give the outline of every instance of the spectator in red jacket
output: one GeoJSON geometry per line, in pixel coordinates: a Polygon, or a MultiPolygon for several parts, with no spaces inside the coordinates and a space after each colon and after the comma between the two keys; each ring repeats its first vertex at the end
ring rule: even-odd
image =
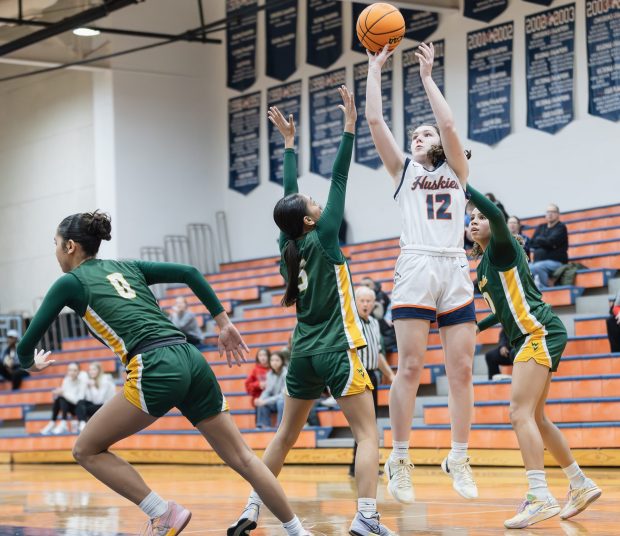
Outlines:
{"type": "Polygon", "coordinates": [[[260,348],[256,355],[256,364],[248,376],[245,382],[246,391],[252,398],[252,404],[254,405],[256,399],[259,398],[266,385],[266,376],[270,369],[269,363],[271,352],[269,348],[260,348]]]}

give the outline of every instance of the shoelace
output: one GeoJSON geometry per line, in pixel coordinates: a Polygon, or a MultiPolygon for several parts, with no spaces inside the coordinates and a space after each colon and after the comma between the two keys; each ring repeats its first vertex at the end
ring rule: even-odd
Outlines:
{"type": "Polygon", "coordinates": [[[520,513],[524,511],[527,507],[527,506],[531,504],[532,503],[528,500],[530,499],[527,499],[523,501],[519,507],[517,514],[518,513],[520,513]]]}
{"type": "Polygon", "coordinates": [[[466,482],[468,484],[475,486],[475,482],[473,478],[473,474],[471,468],[467,462],[462,463],[454,463],[454,472],[458,473],[466,482]]]}
{"type": "Polygon", "coordinates": [[[410,471],[410,465],[401,465],[399,464],[393,474],[393,477],[396,481],[397,487],[402,488],[409,488],[411,484],[410,471]]]}
{"type": "Polygon", "coordinates": [[[146,521],[139,536],[161,536],[165,535],[168,530],[168,528],[165,524],[162,519],[167,514],[161,515],[163,516],[146,521]]]}

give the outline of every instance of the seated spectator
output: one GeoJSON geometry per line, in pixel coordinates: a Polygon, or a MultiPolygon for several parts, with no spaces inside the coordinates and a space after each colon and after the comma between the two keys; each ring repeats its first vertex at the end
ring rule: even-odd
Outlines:
{"type": "Polygon", "coordinates": [[[77,416],[79,423],[79,431],[81,432],[92,415],[115,395],[115,386],[112,377],[108,374],[104,373],[100,363],[94,362],[89,366],[84,393],[84,397],[78,401],[76,409],[77,416]]]}
{"type": "Polygon", "coordinates": [[[369,277],[365,277],[361,280],[360,284],[369,288],[375,292],[375,305],[371,315],[378,320],[382,337],[383,336],[385,348],[390,349],[396,347],[396,340],[395,331],[391,319],[391,302],[389,296],[381,288],[381,284],[369,277]]]}
{"type": "Polygon", "coordinates": [[[488,369],[488,380],[501,379],[504,375],[500,375],[500,365],[512,365],[515,357],[515,351],[510,346],[510,344],[503,328],[500,333],[499,342],[498,346],[485,354],[485,357],[488,369]]]}
{"type": "Polygon", "coordinates": [[[509,229],[512,234],[516,237],[520,237],[523,242],[523,247],[529,260],[530,257],[530,239],[528,236],[521,234],[522,227],[520,219],[516,216],[513,215],[508,218],[507,223],[509,229]]]}
{"type": "Polygon", "coordinates": [[[529,244],[533,254],[533,261],[530,265],[531,272],[537,285],[541,288],[550,286],[550,275],[562,265],[568,263],[568,235],[566,225],[560,221],[560,212],[558,207],[554,204],[550,204],[547,209],[545,217],[547,223],[542,223],[537,227],[529,244]]]}
{"type": "Polygon", "coordinates": [[[607,331],[611,349],[612,352],[620,352],[620,291],[618,291],[610,310],[610,316],[608,317],[606,322],[607,326],[607,331]]]}
{"type": "Polygon", "coordinates": [[[21,368],[16,349],[19,338],[19,334],[16,330],[12,329],[7,331],[6,346],[2,353],[0,361],[0,376],[11,382],[13,391],[19,389],[23,381],[23,378],[29,376],[29,373],[25,370],[21,368]]]}
{"type": "Polygon", "coordinates": [[[484,195],[490,200],[490,201],[494,203],[497,207],[503,214],[506,221],[508,220],[509,216],[502,203],[497,199],[493,193],[489,192],[484,195]]]}
{"type": "Polygon", "coordinates": [[[175,304],[172,308],[170,318],[173,324],[185,335],[188,342],[196,346],[202,345],[203,339],[203,334],[198,324],[195,314],[189,311],[186,298],[180,296],[176,298],[175,304]]]}
{"type": "Polygon", "coordinates": [[[257,410],[257,428],[272,427],[271,418],[272,414],[277,414],[276,428],[280,424],[284,406],[284,393],[287,370],[285,363],[280,354],[275,352],[271,354],[269,363],[270,369],[267,375],[266,385],[264,390],[255,402],[257,410]]]}
{"type": "MultiPolygon", "coordinates": [[[[78,363],[70,363],[67,368],[67,373],[60,387],[53,389],[52,394],[54,398],[51,421],[40,431],[42,435],[67,433],[69,432],[68,419],[69,413],[77,418],[77,403],[84,398],[87,378],[85,374],[80,374],[78,363]],[[61,417],[60,422],[56,423],[60,413],[61,417]]],[[[73,432],[78,432],[77,423],[74,423],[73,432]]]]}
{"type": "Polygon", "coordinates": [[[271,352],[268,348],[260,348],[256,355],[256,364],[248,376],[245,381],[245,388],[247,393],[251,396],[253,405],[255,405],[255,401],[259,398],[266,386],[266,378],[270,368],[269,364],[271,352]]]}

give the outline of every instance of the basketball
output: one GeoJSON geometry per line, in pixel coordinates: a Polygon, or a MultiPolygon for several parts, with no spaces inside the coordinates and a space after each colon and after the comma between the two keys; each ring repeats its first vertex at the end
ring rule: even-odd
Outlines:
{"type": "Polygon", "coordinates": [[[405,31],[405,22],[403,16],[397,8],[387,3],[375,3],[370,5],[361,12],[356,23],[356,29],[358,38],[361,44],[368,50],[373,53],[380,52],[385,45],[389,44],[389,50],[396,48],[403,38],[405,31]]]}

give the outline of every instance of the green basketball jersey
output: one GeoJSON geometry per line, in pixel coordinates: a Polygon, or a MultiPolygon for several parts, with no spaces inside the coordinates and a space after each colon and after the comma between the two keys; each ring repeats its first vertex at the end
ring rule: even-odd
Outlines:
{"type": "Polygon", "coordinates": [[[170,337],[184,337],[183,333],[177,329],[161,310],[154,296],[148,286],[144,275],[135,262],[92,259],[83,263],[70,272],[80,281],[86,295],[87,306],[82,318],[93,335],[120,357],[123,364],[127,364],[127,354],[140,343],[159,340],[170,337]]]}
{"type": "Polygon", "coordinates": [[[514,261],[506,267],[496,267],[491,262],[492,248],[488,247],[485,251],[477,268],[478,287],[481,293],[503,327],[509,340],[514,345],[528,335],[540,332],[549,321],[555,316],[549,305],[542,301],[542,296],[535,284],[529,268],[527,258],[523,249],[515,239],[511,237],[516,257],[514,261]]]}
{"type": "MultiPolygon", "coordinates": [[[[320,242],[316,231],[311,231],[296,241],[302,259],[299,277],[299,297],[296,304],[298,322],[293,336],[292,347],[292,357],[299,357],[356,348],[366,347],[363,329],[356,309],[350,272],[344,257],[340,251],[340,259],[335,260],[329,257],[320,242]]],[[[281,261],[281,273],[287,280],[287,272],[284,259],[281,261]]]]}

